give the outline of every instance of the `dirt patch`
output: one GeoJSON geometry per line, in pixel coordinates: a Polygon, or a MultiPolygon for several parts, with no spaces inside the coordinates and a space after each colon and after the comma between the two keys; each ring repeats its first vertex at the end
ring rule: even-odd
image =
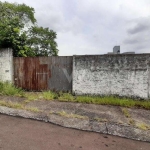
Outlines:
{"type": "Polygon", "coordinates": [[[22,103],[27,99],[25,98],[19,97],[13,96],[15,97],[11,96],[0,96],[0,100],[3,100],[7,102],[12,102],[16,103],[14,102],[22,103]]]}

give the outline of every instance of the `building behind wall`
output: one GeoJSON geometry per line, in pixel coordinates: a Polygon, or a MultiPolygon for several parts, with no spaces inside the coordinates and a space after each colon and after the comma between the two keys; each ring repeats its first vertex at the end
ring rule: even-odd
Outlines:
{"type": "Polygon", "coordinates": [[[113,54],[120,54],[120,46],[114,46],[113,50],[113,54]]]}
{"type": "Polygon", "coordinates": [[[112,54],[120,54],[120,46],[114,46],[113,48],[113,52],[108,52],[107,54],[111,55],[112,54]]]}
{"type": "MultiPolygon", "coordinates": [[[[120,46],[114,46],[113,48],[113,52],[108,52],[107,55],[117,54],[121,54],[120,48],[120,46]]],[[[135,54],[135,52],[131,51],[126,51],[128,52],[123,52],[122,54],[135,54]]]]}

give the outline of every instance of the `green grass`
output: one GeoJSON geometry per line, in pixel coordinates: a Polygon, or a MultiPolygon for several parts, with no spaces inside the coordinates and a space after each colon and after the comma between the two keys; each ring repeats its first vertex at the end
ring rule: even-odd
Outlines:
{"type": "Polygon", "coordinates": [[[57,93],[55,93],[51,91],[45,91],[40,93],[30,92],[26,92],[25,94],[25,98],[27,98],[27,101],[26,99],[25,103],[29,103],[29,102],[43,99],[44,100],[53,100],[57,98],[58,97],[57,93]]]}
{"type": "Polygon", "coordinates": [[[121,98],[113,96],[107,96],[103,97],[97,96],[77,96],[75,100],[73,101],[77,102],[91,104],[109,105],[118,106],[126,107],[130,108],[135,107],[147,109],[150,109],[150,101],[143,101],[135,100],[127,98],[121,98]]]}
{"type": "Polygon", "coordinates": [[[24,92],[21,88],[17,88],[12,84],[8,82],[0,82],[0,95],[15,96],[24,96],[24,92]]]}
{"type": "Polygon", "coordinates": [[[144,130],[150,130],[150,126],[144,123],[139,123],[135,126],[138,128],[144,130]]]}
{"type": "Polygon", "coordinates": [[[20,109],[24,109],[24,106],[22,104],[18,103],[7,102],[2,100],[0,102],[0,106],[3,106],[11,108],[20,109]]]}
{"type": "Polygon", "coordinates": [[[6,82],[5,83],[1,82],[0,83],[0,95],[13,96],[18,96],[27,98],[28,99],[24,102],[27,103],[28,103],[32,101],[44,99],[42,100],[52,100],[56,99],[60,101],[67,102],[74,102],[91,104],[108,105],[118,106],[131,108],[133,107],[142,108],[150,110],[150,101],[136,100],[135,100],[128,98],[122,98],[115,96],[73,96],[73,95],[69,93],[65,93],[61,92],[57,93],[50,91],[46,91],[39,93],[32,93],[26,92],[26,93],[20,88],[15,87],[13,84],[6,82]]]}
{"type": "Polygon", "coordinates": [[[58,98],[58,97],[57,93],[55,93],[51,91],[44,91],[46,92],[42,92],[43,98],[46,100],[53,100],[57,98],[58,98]]]}
{"type": "Polygon", "coordinates": [[[31,107],[27,108],[22,104],[18,103],[8,102],[1,100],[0,101],[0,106],[8,107],[9,108],[20,109],[34,112],[40,112],[40,110],[39,109],[35,107],[31,107]]]}
{"type": "Polygon", "coordinates": [[[24,103],[30,103],[28,102],[39,100],[43,98],[43,97],[42,93],[26,92],[24,97],[28,99],[24,101],[26,102],[24,103]]]}
{"type": "MultiPolygon", "coordinates": [[[[37,96],[38,95],[31,94],[29,93],[27,102],[29,102],[33,100],[40,99],[41,96],[42,98],[43,99],[48,100],[52,100],[56,99],[63,102],[74,102],[83,103],[92,104],[107,105],[118,106],[130,108],[134,107],[138,108],[142,108],[150,110],[150,101],[148,100],[136,100],[128,98],[122,98],[115,96],[73,96],[73,95],[69,93],[65,93],[61,92],[57,93],[50,91],[47,91],[43,92],[37,96]]],[[[128,113],[124,112],[126,115],[127,117],[127,114],[128,113]]],[[[124,111],[126,110],[122,110],[124,111]]]]}
{"type": "Polygon", "coordinates": [[[31,108],[25,108],[25,110],[37,113],[40,112],[41,112],[38,108],[34,107],[29,107],[31,108]]]}
{"type": "Polygon", "coordinates": [[[59,95],[58,100],[61,101],[67,101],[65,102],[70,101],[74,101],[75,98],[72,94],[68,93],[64,93],[60,92],[59,95]]]}
{"type": "Polygon", "coordinates": [[[91,103],[105,105],[113,105],[118,106],[116,105],[121,106],[131,107],[135,105],[135,101],[128,99],[124,98],[120,98],[111,96],[106,97],[108,96],[105,97],[95,96],[77,96],[76,101],[76,102],[87,103],[91,103]]]}

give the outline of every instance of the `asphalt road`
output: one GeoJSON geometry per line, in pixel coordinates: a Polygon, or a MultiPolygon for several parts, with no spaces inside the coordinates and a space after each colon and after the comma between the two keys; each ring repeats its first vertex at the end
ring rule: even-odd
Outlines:
{"type": "Polygon", "coordinates": [[[90,132],[81,131],[72,129],[69,129],[58,126],[48,123],[26,119],[1,115],[0,113],[0,150],[149,150],[150,148],[150,143],[136,141],[123,138],[96,133],[90,132]]]}

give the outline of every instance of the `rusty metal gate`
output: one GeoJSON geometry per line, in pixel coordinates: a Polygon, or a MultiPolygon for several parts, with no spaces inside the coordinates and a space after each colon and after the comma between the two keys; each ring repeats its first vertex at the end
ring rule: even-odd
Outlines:
{"type": "Polygon", "coordinates": [[[72,56],[62,56],[56,57],[52,56],[50,57],[25,57],[27,58],[22,57],[18,57],[14,58],[14,82],[17,87],[20,87],[26,90],[33,91],[51,90],[60,91],[72,91],[72,66],[73,60],[72,56]]]}

